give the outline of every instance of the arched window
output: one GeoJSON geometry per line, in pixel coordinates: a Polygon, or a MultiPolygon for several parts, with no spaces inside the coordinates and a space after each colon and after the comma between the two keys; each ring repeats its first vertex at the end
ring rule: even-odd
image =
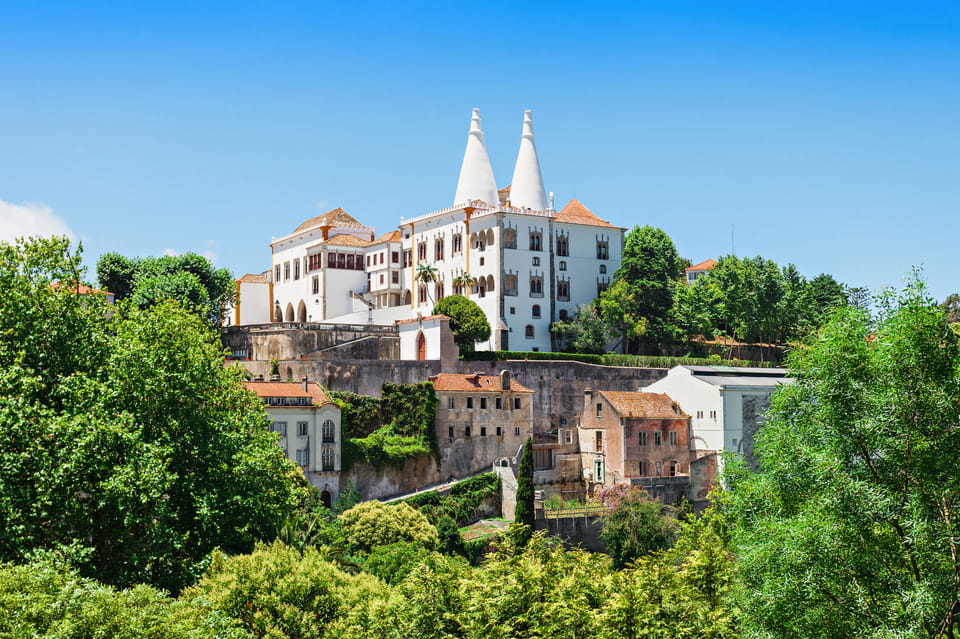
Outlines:
{"type": "Polygon", "coordinates": [[[563,309],[559,311],[559,320],[562,321],[567,321],[567,320],[569,316],[568,311],[564,309],[563,309]]]}
{"type": "Polygon", "coordinates": [[[292,304],[288,303],[286,308],[285,317],[285,322],[291,322],[295,321],[294,309],[292,304]]]}
{"type": "Polygon", "coordinates": [[[556,253],[559,256],[569,256],[569,245],[567,236],[563,235],[557,236],[556,253]]]}
{"type": "Polygon", "coordinates": [[[325,442],[330,443],[334,442],[335,424],[332,420],[328,419],[323,422],[322,427],[322,441],[325,442]]]}
{"type": "Polygon", "coordinates": [[[417,360],[422,361],[426,360],[426,340],[424,335],[422,332],[418,334],[417,343],[417,360]]]}
{"type": "Polygon", "coordinates": [[[494,234],[492,229],[488,229],[486,232],[486,244],[491,247],[494,243],[494,234]]]}
{"type": "Polygon", "coordinates": [[[534,276],[530,278],[530,295],[534,297],[543,297],[543,278],[539,276],[534,276]]]}
{"type": "Polygon", "coordinates": [[[540,305],[533,305],[532,310],[532,317],[535,318],[540,318],[541,316],[541,309],[540,305]]]}
{"type": "Polygon", "coordinates": [[[529,241],[530,246],[529,251],[542,251],[542,234],[539,232],[531,232],[530,235],[529,241]]]}
{"type": "Polygon", "coordinates": [[[492,275],[488,275],[486,279],[486,287],[488,292],[493,292],[494,290],[494,279],[492,275]]]}
{"type": "Polygon", "coordinates": [[[526,325],[525,330],[525,338],[529,339],[533,339],[535,335],[534,333],[534,329],[533,325],[526,325]]]}

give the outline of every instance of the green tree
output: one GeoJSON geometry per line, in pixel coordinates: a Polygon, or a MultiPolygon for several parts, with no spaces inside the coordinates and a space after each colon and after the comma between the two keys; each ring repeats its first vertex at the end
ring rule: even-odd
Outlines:
{"type": "Polygon", "coordinates": [[[639,488],[617,486],[604,494],[604,502],[611,506],[610,511],[604,516],[601,537],[613,561],[614,569],[621,569],[634,560],[655,551],[667,549],[673,545],[678,533],[678,525],[672,508],[649,498],[646,492],[639,488]]]}
{"type": "Polygon", "coordinates": [[[958,631],[960,555],[958,551],[960,490],[954,461],[960,450],[960,431],[956,428],[960,398],[960,347],[940,308],[914,280],[902,294],[882,297],[876,317],[857,307],[840,307],[808,348],[795,350],[788,361],[794,383],[777,391],[754,448],[760,469],[755,473],[730,461],[727,479],[731,487],[731,515],[749,637],[889,637],[896,636],[953,637],[958,631]]]}
{"type": "Polygon", "coordinates": [[[642,346],[662,347],[672,338],[673,330],[669,324],[670,312],[674,304],[674,295],[681,269],[682,262],[670,237],[660,229],[648,226],[634,228],[626,235],[620,266],[615,273],[612,285],[601,296],[602,315],[614,331],[625,337],[628,345],[636,343],[641,334],[642,346]]]}
{"type": "Polygon", "coordinates": [[[607,352],[607,346],[611,338],[607,325],[601,317],[596,303],[590,303],[579,307],[574,316],[568,321],[559,321],[551,324],[550,330],[560,344],[563,350],[569,349],[570,352],[600,354],[607,352]]]}
{"type": "Polygon", "coordinates": [[[960,321],[960,295],[955,293],[948,296],[941,305],[946,315],[947,323],[954,324],[960,321]]]}
{"type": "Polygon", "coordinates": [[[342,513],[339,518],[348,548],[355,552],[367,553],[376,547],[407,541],[416,543],[427,549],[435,549],[439,543],[437,530],[424,515],[406,503],[391,505],[374,500],[362,503],[342,513]]]}
{"type": "Polygon", "coordinates": [[[445,297],[437,302],[433,309],[433,315],[445,315],[451,318],[450,327],[456,342],[462,353],[469,353],[474,351],[476,343],[488,340],[492,332],[489,323],[484,313],[476,303],[461,295],[451,295],[445,297]]]}
{"type": "Polygon", "coordinates": [[[174,592],[198,578],[210,552],[218,546],[229,552],[249,551],[257,539],[273,539],[288,516],[304,500],[305,480],[264,427],[263,405],[243,387],[240,369],[224,367],[219,337],[195,316],[169,300],[145,310],[126,308],[111,316],[98,298],[78,295],[68,286],[51,287],[52,280],[80,281],[79,254],[71,255],[67,241],[54,239],[0,245],[0,279],[11,288],[0,300],[0,462],[0,560],[21,561],[36,551],[67,548],[83,574],[116,585],[149,583],[174,592]]]}
{"type": "Polygon", "coordinates": [[[138,585],[131,589],[118,591],[90,579],[81,578],[73,569],[55,565],[51,558],[32,564],[0,567],[0,621],[0,636],[14,638],[86,639],[93,637],[109,637],[113,639],[152,639],[160,636],[171,639],[243,639],[251,636],[236,626],[235,621],[201,601],[194,602],[178,601],[150,586],[138,585]]]}
{"type": "Polygon", "coordinates": [[[339,636],[330,630],[335,621],[383,588],[383,583],[369,575],[350,575],[340,570],[337,565],[324,559],[316,549],[307,549],[303,554],[280,543],[260,546],[251,554],[228,557],[218,553],[201,581],[184,593],[183,599],[192,602],[203,602],[239,621],[242,628],[256,637],[315,639],[339,636]]]}
{"type": "Polygon", "coordinates": [[[130,299],[133,304],[140,308],[151,306],[165,299],[174,299],[189,307],[198,309],[202,317],[214,327],[221,323],[225,309],[233,300],[236,293],[233,277],[227,269],[215,269],[207,258],[193,253],[183,255],[141,258],[130,258],[114,253],[108,253],[101,256],[97,264],[98,279],[102,287],[115,294],[117,300],[130,299]]]}
{"type": "Polygon", "coordinates": [[[528,527],[525,534],[528,539],[535,526],[534,495],[534,474],[532,440],[528,437],[524,445],[517,471],[517,490],[516,495],[515,522],[528,527]]]}

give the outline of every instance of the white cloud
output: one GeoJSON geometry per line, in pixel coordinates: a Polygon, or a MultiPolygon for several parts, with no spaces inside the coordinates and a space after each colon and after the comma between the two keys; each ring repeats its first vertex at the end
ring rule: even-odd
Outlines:
{"type": "Polygon", "coordinates": [[[74,234],[63,218],[54,214],[51,207],[37,203],[30,203],[16,204],[0,200],[0,241],[11,242],[19,237],[65,235],[70,239],[74,239],[74,234]]]}
{"type": "MultiPolygon", "coordinates": [[[[217,242],[211,240],[207,242],[207,249],[203,251],[192,251],[208,259],[213,264],[215,264],[219,256],[217,250],[218,246],[217,242]]],[[[181,252],[173,248],[164,248],[162,251],[162,255],[175,257],[181,255],[181,252]]]]}
{"type": "Polygon", "coordinates": [[[175,257],[179,255],[179,252],[172,248],[166,248],[162,250],[162,255],[165,256],[175,257]]]}

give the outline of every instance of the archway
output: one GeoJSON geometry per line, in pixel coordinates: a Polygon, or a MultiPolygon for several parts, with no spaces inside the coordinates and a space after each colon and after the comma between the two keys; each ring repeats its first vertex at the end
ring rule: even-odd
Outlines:
{"type": "Polygon", "coordinates": [[[283,320],[283,314],[278,304],[275,308],[275,314],[274,318],[276,322],[282,322],[283,320]]]}
{"type": "Polygon", "coordinates": [[[297,321],[304,323],[307,321],[307,313],[305,304],[303,300],[300,300],[297,311],[297,321]]]}
{"type": "Polygon", "coordinates": [[[403,293],[402,300],[402,305],[410,305],[412,302],[412,295],[410,290],[406,289],[403,293]]]}
{"type": "Polygon", "coordinates": [[[422,361],[426,360],[426,340],[424,334],[420,331],[417,338],[417,360],[422,361]]]}
{"type": "Polygon", "coordinates": [[[321,493],[321,499],[324,507],[328,509],[332,508],[332,496],[329,490],[323,490],[321,493]]]}
{"type": "Polygon", "coordinates": [[[294,314],[294,310],[292,304],[288,303],[286,308],[285,315],[285,322],[293,322],[295,318],[294,314]]]}

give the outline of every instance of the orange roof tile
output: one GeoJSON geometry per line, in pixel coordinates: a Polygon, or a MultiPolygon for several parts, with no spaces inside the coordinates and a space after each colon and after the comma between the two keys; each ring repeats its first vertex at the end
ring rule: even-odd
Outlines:
{"type": "Polygon", "coordinates": [[[265,275],[261,274],[245,274],[238,279],[237,282],[242,283],[267,283],[267,279],[265,275]]]}
{"type": "Polygon", "coordinates": [[[620,416],[625,417],[648,418],[667,418],[688,417],[668,395],[663,393],[634,392],[600,391],[600,395],[606,399],[620,416]]]}
{"type": "Polygon", "coordinates": [[[338,234],[321,243],[322,244],[336,246],[342,246],[365,247],[371,244],[370,242],[349,234],[338,234]]]}
{"type": "MultiPolygon", "coordinates": [[[[481,375],[472,374],[472,375],[442,373],[429,378],[434,385],[435,390],[442,391],[487,391],[492,392],[501,390],[501,381],[499,376],[481,375]]],[[[534,391],[524,386],[512,378],[510,384],[510,392],[534,393],[534,391]]]]}
{"type": "Polygon", "coordinates": [[[298,226],[294,231],[295,233],[316,227],[344,225],[347,226],[363,226],[361,223],[341,208],[337,208],[320,215],[316,216],[305,221],[298,226]]]}
{"type": "Polygon", "coordinates": [[[685,269],[686,272],[695,271],[704,271],[713,269],[716,265],[717,261],[713,259],[709,259],[697,264],[692,266],[685,269]]]}
{"type": "Polygon", "coordinates": [[[389,242],[399,242],[401,238],[399,230],[393,230],[382,235],[374,241],[369,244],[372,245],[389,242]]]}
{"type": "Polygon", "coordinates": [[[613,225],[606,221],[599,218],[579,201],[573,198],[565,207],[555,214],[555,221],[567,223],[615,228],[621,228],[613,225]]]}
{"type": "Polygon", "coordinates": [[[113,294],[105,290],[95,289],[83,283],[74,285],[70,284],[64,284],[58,281],[50,283],[50,287],[56,289],[60,289],[62,286],[69,287],[69,292],[81,295],[97,294],[104,295],[111,295],[113,294]]]}
{"type": "Polygon", "coordinates": [[[321,405],[333,402],[317,383],[308,383],[308,390],[304,391],[302,382],[286,382],[246,381],[245,386],[259,397],[311,397],[313,405],[321,405]]]}

